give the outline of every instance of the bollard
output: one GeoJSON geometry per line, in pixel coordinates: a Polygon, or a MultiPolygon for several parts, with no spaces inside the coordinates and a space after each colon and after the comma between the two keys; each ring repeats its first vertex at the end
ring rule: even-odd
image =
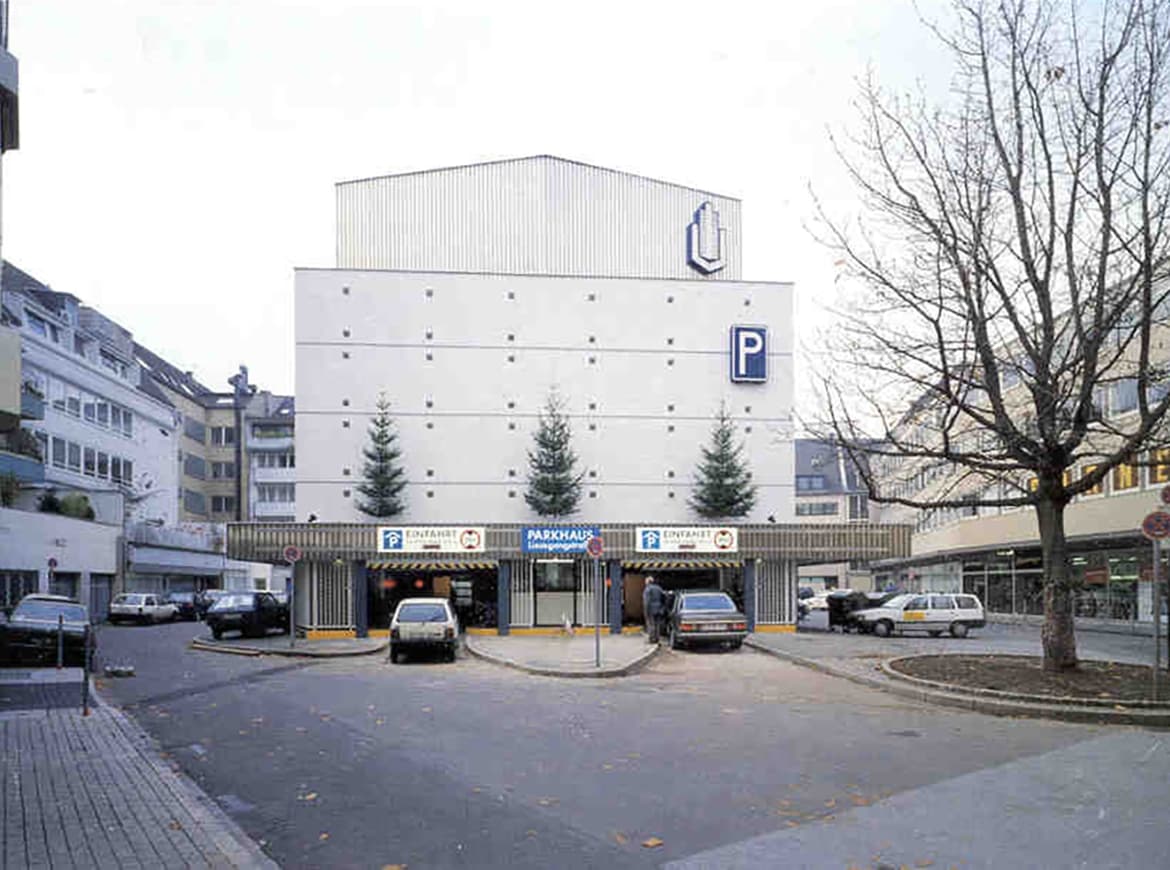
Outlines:
{"type": "Polygon", "coordinates": [[[89,699],[89,677],[92,661],[92,628],[88,623],[85,627],[84,640],[83,669],[83,692],[82,696],[83,712],[83,717],[88,717],[90,714],[89,699]]]}
{"type": "Polygon", "coordinates": [[[57,662],[56,666],[58,670],[63,669],[64,650],[63,614],[59,614],[58,619],[57,648],[57,662]]]}

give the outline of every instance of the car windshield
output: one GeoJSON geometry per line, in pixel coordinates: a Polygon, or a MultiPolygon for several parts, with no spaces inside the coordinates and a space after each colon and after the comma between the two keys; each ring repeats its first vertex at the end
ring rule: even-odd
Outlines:
{"type": "Polygon", "coordinates": [[[897,609],[902,608],[905,603],[915,596],[912,594],[900,594],[889,600],[879,606],[897,609]]]}
{"type": "Polygon", "coordinates": [[[184,592],[178,592],[169,594],[169,600],[178,603],[189,603],[193,601],[194,593],[184,592]]]}
{"type": "Polygon", "coordinates": [[[403,606],[398,610],[397,618],[399,622],[442,622],[447,620],[446,608],[439,604],[408,604],[403,606]]]}
{"type": "Polygon", "coordinates": [[[86,609],[80,605],[67,603],[41,600],[27,600],[21,602],[14,611],[13,618],[21,618],[56,621],[59,615],[64,617],[65,622],[88,622],[86,609]]]}
{"type": "Polygon", "coordinates": [[[735,605],[727,595],[720,593],[701,595],[689,595],[684,598],[681,605],[681,610],[722,611],[735,611],[735,605]]]}
{"type": "Polygon", "coordinates": [[[137,605],[142,605],[145,596],[140,594],[122,594],[117,596],[116,596],[113,602],[114,604],[137,605]]]}
{"type": "Polygon", "coordinates": [[[217,611],[240,608],[250,608],[253,604],[253,596],[244,594],[229,594],[221,597],[217,597],[210,609],[212,612],[217,611]]]}

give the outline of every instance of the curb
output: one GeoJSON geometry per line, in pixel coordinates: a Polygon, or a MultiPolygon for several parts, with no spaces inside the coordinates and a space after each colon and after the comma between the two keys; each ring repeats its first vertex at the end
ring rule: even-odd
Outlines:
{"type": "Polygon", "coordinates": [[[315,651],[298,648],[263,648],[234,644],[223,644],[196,638],[190,641],[189,648],[201,651],[256,657],[267,655],[298,658],[334,658],[373,655],[385,651],[388,646],[388,641],[372,648],[352,651],[315,651]]]}
{"type": "Polygon", "coordinates": [[[889,677],[912,684],[944,692],[949,691],[1001,700],[1026,702],[1043,705],[1052,704],[1109,709],[1123,706],[1132,710],[1148,710],[1170,713],[1170,702],[1146,700],[1125,700],[1117,698],[1080,698],[1072,696],[1050,696],[1011,692],[977,687],[964,687],[918,677],[899,671],[893,666],[898,663],[923,657],[918,655],[903,656],[881,661],[880,668],[889,677]]]}
{"type": "Polygon", "coordinates": [[[528,665],[509,659],[493,655],[476,648],[468,636],[464,642],[464,647],[471,655],[498,666],[507,667],[524,672],[537,675],[567,678],[613,678],[627,676],[640,670],[659,653],[661,647],[656,645],[641,655],[631,663],[615,668],[605,668],[589,671],[571,670],[528,665]]]}
{"type": "Polygon", "coordinates": [[[936,690],[890,679],[883,680],[845,671],[823,663],[764,645],[749,637],[746,642],[748,646],[793,663],[864,686],[913,700],[990,715],[1047,719],[1087,724],[1135,725],[1149,727],[1170,727],[1170,710],[1146,711],[1134,709],[1118,710],[1056,704],[1033,703],[936,690]]]}

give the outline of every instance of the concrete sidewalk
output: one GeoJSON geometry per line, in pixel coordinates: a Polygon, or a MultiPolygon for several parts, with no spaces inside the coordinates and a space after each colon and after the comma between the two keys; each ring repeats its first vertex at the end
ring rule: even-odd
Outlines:
{"type": "Polygon", "coordinates": [[[80,706],[0,712],[0,772],[3,776],[3,828],[0,863],[4,867],[55,868],[99,868],[156,867],[273,868],[277,867],[220,808],[174,765],[166,763],[156,743],[126,715],[99,700],[88,717],[82,717],[80,706]]]}
{"type": "Polygon", "coordinates": [[[635,672],[653,658],[660,647],[647,645],[644,634],[611,635],[606,629],[601,636],[601,668],[596,667],[595,636],[589,629],[580,629],[572,636],[515,636],[467,635],[464,646],[472,655],[494,663],[541,675],[568,677],[619,677],[635,672]]]}

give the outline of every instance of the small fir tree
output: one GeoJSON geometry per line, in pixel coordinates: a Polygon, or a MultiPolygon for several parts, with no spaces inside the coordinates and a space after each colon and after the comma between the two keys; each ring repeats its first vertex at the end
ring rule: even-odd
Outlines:
{"type": "Polygon", "coordinates": [[[734,428],[725,404],[720,407],[712,433],[710,446],[702,446],[702,458],[695,476],[695,493],[688,503],[696,513],[705,518],[741,517],[747,515],[755,505],[757,491],[742,455],[743,445],[734,445],[733,440],[734,428]]]}
{"type": "Polygon", "coordinates": [[[527,504],[540,516],[559,517],[570,515],[575,511],[580,498],[583,474],[573,474],[576,457],[570,446],[571,430],[568,418],[563,412],[563,403],[554,391],[549,396],[545,409],[541,415],[534,437],[536,449],[528,452],[529,466],[528,487],[525,497],[527,504]]]}
{"type": "Polygon", "coordinates": [[[376,402],[377,411],[369,427],[369,444],[363,448],[364,464],[363,468],[364,482],[357,486],[357,490],[364,498],[357,503],[358,510],[372,517],[390,518],[405,510],[400,495],[406,484],[405,473],[399,462],[401,452],[397,445],[397,436],[389,411],[390,403],[383,393],[376,402]]]}

